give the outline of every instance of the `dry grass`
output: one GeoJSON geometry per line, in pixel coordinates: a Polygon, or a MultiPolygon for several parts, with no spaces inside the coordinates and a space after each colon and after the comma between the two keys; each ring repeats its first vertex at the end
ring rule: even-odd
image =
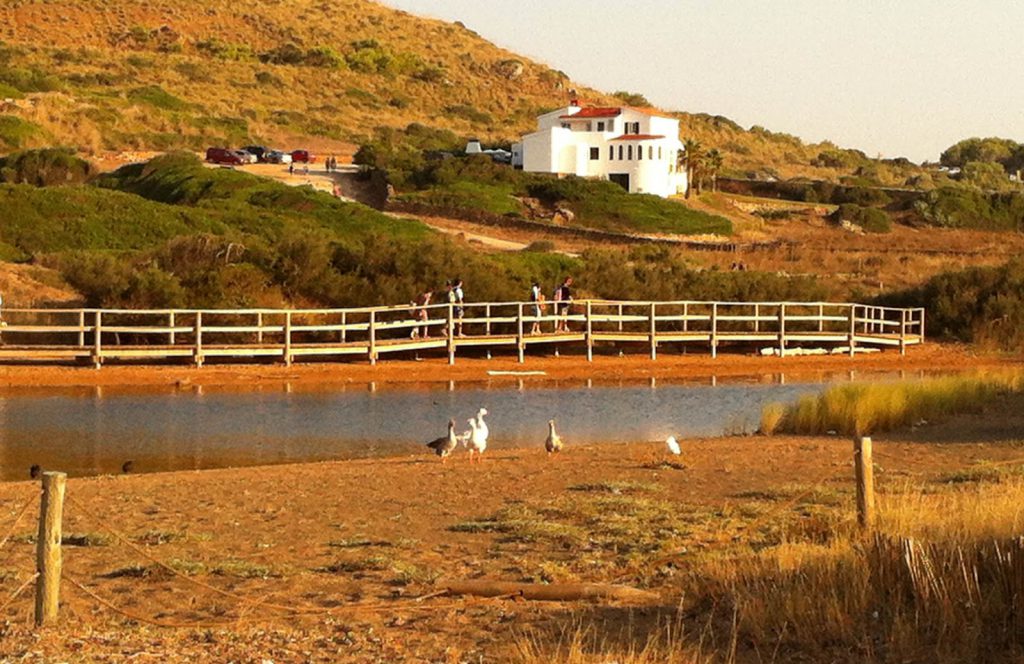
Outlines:
{"type": "Polygon", "coordinates": [[[1017,371],[952,376],[902,382],[840,385],[830,388],[820,395],[804,397],[785,409],[780,420],[778,404],[769,405],[762,413],[762,432],[781,431],[798,434],[820,434],[835,432],[847,435],[862,435],[892,430],[957,414],[977,412],[1005,395],[1020,392],[1024,387],[1024,374],[1017,371]]]}

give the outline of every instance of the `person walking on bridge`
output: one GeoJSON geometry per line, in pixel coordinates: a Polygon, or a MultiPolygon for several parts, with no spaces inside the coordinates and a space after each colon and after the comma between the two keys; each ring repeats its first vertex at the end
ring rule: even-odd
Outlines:
{"type": "Polygon", "coordinates": [[[555,312],[558,317],[555,323],[555,332],[571,332],[568,323],[568,317],[570,313],[572,298],[571,287],[573,283],[572,277],[567,276],[560,286],[554,291],[555,312]]]}

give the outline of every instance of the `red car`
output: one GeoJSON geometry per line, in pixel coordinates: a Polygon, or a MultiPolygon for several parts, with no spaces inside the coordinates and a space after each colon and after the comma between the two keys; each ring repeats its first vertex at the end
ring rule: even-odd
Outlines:
{"type": "Polygon", "coordinates": [[[206,153],[206,161],[217,164],[236,165],[244,164],[242,158],[229,149],[210,147],[206,153]]]}
{"type": "Polygon", "coordinates": [[[315,161],[315,157],[308,150],[296,150],[291,153],[293,163],[312,163],[315,161]]]}

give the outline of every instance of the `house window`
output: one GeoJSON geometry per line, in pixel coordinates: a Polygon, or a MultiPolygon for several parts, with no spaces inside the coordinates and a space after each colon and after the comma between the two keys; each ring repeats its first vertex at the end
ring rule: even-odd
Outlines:
{"type": "Polygon", "coordinates": [[[663,159],[663,157],[662,146],[659,146],[658,149],[658,158],[659,160],[663,159]]]}
{"type": "Polygon", "coordinates": [[[601,132],[605,131],[605,123],[599,121],[597,124],[597,131],[601,132]]]}
{"type": "Polygon", "coordinates": [[[649,159],[654,159],[654,146],[652,145],[653,146],[649,146],[649,156],[648,154],[649,159]]]}
{"type": "Polygon", "coordinates": [[[633,123],[626,123],[626,134],[632,134],[636,135],[640,133],[640,122],[635,122],[633,123]]]}
{"type": "Polygon", "coordinates": [[[590,132],[592,131],[592,124],[591,122],[587,122],[585,127],[585,131],[590,132]]]}
{"type": "Polygon", "coordinates": [[[590,150],[590,160],[599,160],[600,156],[599,148],[593,146],[590,150]]]}
{"type": "Polygon", "coordinates": [[[613,146],[609,146],[609,155],[608,157],[609,161],[614,160],[615,158],[615,147],[613,146]]]}
{"type": "Polygon", "coordinates": [[[614,130],[615,125],[614,120],[609,120],[607,124],[607,131],[612,132],[616,131],[614,130]]]}
{"type": "Polygon", "coordinates": [[[569,123],[565,122],[561,123],[561,128],[566,129],[571,129],[571,125],[569,123]]]}
{"type": "Polygon", "coordinates": [[[643,153],[644,153],[642,145],[638,145],[637,148],[637,156],[638,160],[643,160],[643,153]]]}
{"type": "Polygon", "coordinates": [[[618,147],[618,158],[619,160],[623,160],[624,149],[623,145],[620,144],[618,147]]]}
{"type": "Polygon", "coordinates": [[[629,144],[627,151],[628,156],[628,160],[633,160],[633,146],[629,144]]]}

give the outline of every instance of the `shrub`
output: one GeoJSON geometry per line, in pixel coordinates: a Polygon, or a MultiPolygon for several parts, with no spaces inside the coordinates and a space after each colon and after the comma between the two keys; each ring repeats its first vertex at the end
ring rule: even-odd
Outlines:
{"type": "Polygon", "coordinates": [[[38,187],[84,183],[96,174],[96,169],[92,164],[76,156],[72,150],[51,148],[14,153],[0,159],[0,182],[15,184],[30,184],[38,187]]]}
{"type": "Polygon", "coordinates": [[[928,192],[914,204],[914,208],[921,216],[926,223],[948,228],[975,228],[993,230],[1024,230],[1024,195],[1018,192],[998,193],[987,193],[971,188],[946,186],[928,192]]]}
{"type": "Polygon", "coordinates": [[[624,91],[617,91],[612,95],[628,106],[641,107],[651,107],[652,105],[645,96],[639,93],[635,93],[624,91]]]}
{"type": "Polygon", "coordinates": [[[44,133],[42,129],[35,124],[25,121],[18,117],[10,115],[0,115],[0,147],[17,149],[25,146],[34,139],[42,137],[44,133]]]}
{"type": "Polygon", "coordinates": [[[475,123],[488,125],[493,123],[492,117],[488,114],[468,104],[456,104],[445,107],[445,112],[449,115],[461,118],[475,123]]]}
{"type": "Polygon", "coordinates": [[[132,89],[128,94],[128,99],[134,102],[146,104],[160,109],[174,111],[181,111],[189,109],[191,105],[166,91],[161,87],[157,85],[151,85],[132,89]]]}
{"type": "Polygon", "coordinates": [[[865,208],[853,203],[847,203],[840,206],[833,214],[831,218],[836,223],[843,221],[848,221],[861,227],[867,232],[874,233],[887,233],[891,231],[892,222],[888,214],[881,209],[870,207],[865,208]]]}

